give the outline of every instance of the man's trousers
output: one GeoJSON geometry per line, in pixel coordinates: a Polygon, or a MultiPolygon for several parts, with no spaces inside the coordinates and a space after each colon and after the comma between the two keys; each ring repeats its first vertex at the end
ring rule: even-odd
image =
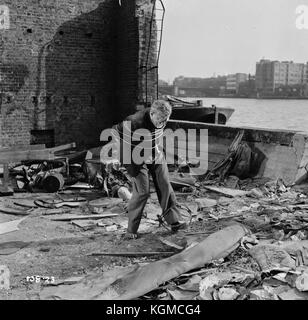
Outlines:
{"type": "Polygon", "coordinates": [[[176,206],[176,198],[169,180],[168,168],[166,162],[164,161],[159,164],[145,164],[140,168],[140,172],[136,176],[132,178],[133,188],[132,197],[128,205],[128,213],[129,219],[127,231],[131,233],[137,233],[142,216],[143,211],[150,194],[150,188],[149,173],[151,174],[155,187],[160,205],[161,206],[165,221],[169,224],[173,224],[178,222],[180,217],[180,213],[176,206]]]}

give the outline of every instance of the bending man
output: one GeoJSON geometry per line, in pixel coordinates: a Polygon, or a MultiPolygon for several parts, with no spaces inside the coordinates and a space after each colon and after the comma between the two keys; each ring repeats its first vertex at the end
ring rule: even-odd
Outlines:
{"type": "MultiPolygon", "coordinates": [[[[121,138],[121,150],[123,154],[120,155],[121,161],[132,178],[133,190],[132,197],[128,205],[128,215],[129,219],[126,238],[137,238],[137,233],[142,217],[143,211],[150,194],[150,190],[149,173],[152,176],[160,205],[162,209],[162,214],[165,221],[170,225],[173,232],[186,227],[186,223],[179,221],[180,217],[180,213],[176,205],[176,198],[169,180],[168,169],[161,145],[158,143],[163,139],[156,139],[161,136],[164,128],[171,115],[172,109],[169,103],[163,100],[157,100],[152,103],[151,107],[138,112],[128,117],[121,123],[113,127],[118,133],[121,138]],[[144,140],[151,150],[150,156],[140,163],[134,159],[134,154],[133,149],[138,148],[138,144],[134,144],[134,141],[128,139],[128,135],[132,136],[139,129],[145,129],[149,134],[144,140]],[[129,164],[123,163],[123,158],[127,158],[128,152],[131,160],[129,164]],[[130,144],[126,141],[132,141],[130,144]]],[[[148,149],[143,152],[147,153],[148,149]]]]}

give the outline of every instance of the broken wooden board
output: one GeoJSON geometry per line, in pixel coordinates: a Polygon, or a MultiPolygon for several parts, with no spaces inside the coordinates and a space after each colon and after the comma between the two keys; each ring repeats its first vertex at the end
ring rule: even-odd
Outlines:
{"type": "Polygon", "coordinates": [[[130,257],[141,257],[146,256],[161,255],[172,255],[175,253],[173,252],[98,252],[96,253],[91,253],[90,256],[111,256],[130,257]]]}
{"type": "Polygon", "coordinates": [[[49,215],[50,220],[57,221],[66,221],[75,220],[94,219],[99,219],[113,217],[120,215],[111,213],[110,214],[106,214],[84,215],[76,215],[70,214],[58,215],[55,217],[50,217],[49,215]]]}
{"type": "Polygon", "coordinates": [[[47,148],[43,149],[41,148],[35,149],[29,146],[24,149],[15,148],[5,149],[0,149],[0,163],[6,163],[23,161],[30,160],[55,160],[55,154],[53,153],[73,148],[77,145],[74,143],[68,144],[59,146],[52,148],[47,148]]]}
{"type": "Polygon", "coordinates": [[[51,150],[51,151],[55,153],[57,152],[71,149],[76,148],[76,143],[74,142],[72,143],[67,144],[63,145],[57,146],[49,149],[51,150]]]}
{"type": "Polygon", "coordinates": [[[20,151],[35,150],[39,150],[47,148],[45,144],[36,144],[34,145],[17,145],[13,147],[15,148],[0,148],[0,153],[2,152],[18,150],[20,151]]]}
{"type": "Polygon", "coordinates": [[[6,163],[23,161],[30,160],[54,160],[55,156],[53,152],[49,149],[43,149],[39,150],[26,150],[22,151],[18,150],[0,151],[1,164],[2,163],[6,163]]]}
{"type": "Polygon", "coordinates": [[[6,214],[15,215],[24,216],[29,215],[29,211],[25,211],[24,209],[24,211],[8,207],[5,207],[0,205],[0,212],[2,212],[6,214]]]}
{"type": "Polygon", "coordinates": [[[26,218],[21,218],[23,219],[15,220],[3,223],[0,224],[0,235],[3,234],[9,233],[14,231],[18,231],[19,230],[18,225],[26,218]]]}
{"type": "Polygon", "coordinates": [[[17,200],[13,202],[14,204],[15,205],[26,208],[30,209],[33,208],[37,208],[37,207],[34,202],[34,200],[24,199],[20,199],[22,200],[17,200]]]}
{"type": "Polygon", "coordinates": [[[207,190],[215,192],[223,195],[230,198],[244,196],[248,194],[248,192],[246,191],[221,187],[204,186],[207,190]]]}
{"type": "Polygon", "coordinates": [[[63,214],[71,212],[71,209],[46,209],[41,211],[41,213],[44,215],[50,215],[63,214]]]}

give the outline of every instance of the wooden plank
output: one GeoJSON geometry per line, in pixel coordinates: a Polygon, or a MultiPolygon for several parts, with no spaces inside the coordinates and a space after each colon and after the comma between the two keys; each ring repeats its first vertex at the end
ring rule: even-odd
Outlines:
{"type": "Polygon", "coordinates": [[[21,199],[19,200],[15,200],[14,203],[15,205],[26,208],[30,209],[33,208],[37,208],[37,207],[34,202],[34,200],[26,199],[21,199]]]}
{"type": "Polygon", "coordinates": [[[176,253],[174,252],[112,252],[114,253],[106,252],[99,252],[90,254],[92,256],[114,256],[133,257],[140,257],[145,256],[162,255],[173,255],[176,253]]]}
{"type": "Polygon", "coordinates": [[[11,152],[20,151],[37,150],[41,150],[46,148],[45,144],[39,144],[35,145],[31,145],[23,146],[25,145],[20,146],[16,146],[13,148],[0,148],[0,157],[2,152],[11,152]]]}
{"type": "MultiPolygon", "coordinates": [[[[46,145],[44,144],[37,144],[33,145],[29,145],[30,148],[28,149],[33,150],[38,150],[45,149],[46,147],[46,145]]],[[[26,151],[26,148],[25,149],[26,151]]]]}
{"type": "Polygon", "coordinates": [[[13,151],[1,152],[0,155],[0,163],[6,163],[22,161],[31,160],[54,160],[55,156],[54,155],[50,150],[51,149],[43,149],[41,150],[33,150],[17,151],[13,151]]]}
{"type": "Polygon", "coordinates": [[[21,215],[26,216],[24,215],[29,215],[29,212],[28,211],[24,211],[20,210],[7,207],[4,207],[0,205],[0,212],[7,213],[5,214],[17,215],[21,215]]]}
{"type": "Polygon", "coordinates": [[[227,197],[231,198],[239,196],[243,196],[249,193],[246,191],[236,189],[232,189],[223,187],[218,187],[204,186],[206,189],[223,195],[227,197]]]}
{"type": "Polygon", "coordinates": [[[76,143],[72,143],[53,148],[33,150],[31,147],[26,150],[9,150],[1,151],[0,154],[0,163],[5,163],[21,161],[30,160],[52,160],[56,159],[54,153],[60,151],[76,147],[76,143]]]}
{"type": "Polygon", "coordinates": [[[78,220],[93,219],[97,219],[113,217],[117,216],[120,214],[115,214],[109,213],[111,214],[103,214],[85,215],[74,215],[70,214],[58,215],[55,217],[50,217],[51,220],[56,221],[63,221],[78,220]]]}
{"type": "Polygon", "coordinates": [[[75,143],[64,144],[66,145],[62,145],[55,147],[49,149],[53,152],[57,152],[66,150],[71,149],[76,147],[76,143],[74,142],[75,143]]]}

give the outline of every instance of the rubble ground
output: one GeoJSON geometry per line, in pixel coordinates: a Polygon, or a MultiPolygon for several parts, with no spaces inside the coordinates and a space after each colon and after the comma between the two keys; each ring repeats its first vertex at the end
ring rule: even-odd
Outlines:
{"type": "MultiPolygon", "coordinates": [[[[124,203],[119,200],[110,208],[104,208],[97,213],[118,213],[118,216],[91,221],[92,225],[77,226],[70,221],[55,221],[50,218],[63,214],[47,215],[49,209],[39,208],[27,209],[16,206],[16,202],[25,200],[48,199],[57,203],[60,197],[63,201],[78,197],[86,199],[76,208],[61,208],[65,214],[84,215],[93,214],[93,200],[102,199],[102,194],[96,190],[52,194],[40,193],[17,193],[13,196],[0,198],[0,207],[28,211],[18,226],[19,230],[0,235],[0,266],[7,266],[10,273],[10,289],[0,289],[0,300],[40,299],[40,293],[47,286],[55,285],[66,279],[76,282],[87,276],[102,274],[119,266],[145,265],[164,258],[166,252],[175,254],[200,242],[210,235],[230,225],[240,223],[249,229],[249,235],[226,258],[206,264],[201,270],[192,270],[187,274],[171,280],[166,284],[147,294],[139,299],[161,299],[166,300],[187,298],[211,300],[218,299],[308,299],[306,276],[308,263],[308,257],[303,254],[301,259],[287,251],[283,259],[278,260],[276,251],[265,263],[262,259],[264,251],[260,246],[274,245],[278,246],[284,243],[303,243],[307,240],[308,220],[308,189],[305,185],[292,188],[274,182],[256,186],[251,183],[245,186],[246,194],[234,196],[220,193],[222,189],[209,191],[206,184],[200,184],[193,193],[178,193],[178,201],[189,208],[192,215],[192,221],[187,230],[183,230],[173,234],[162,226],[158,227],[156,215],[161,212],[154,192],[145,209],[146,215],[141,222],[139,239],[133,240],[124,240],[123,236],[127,222],[124,203]],[[161,252],[161,254],[131,257],[98,255],[101,253],[127,253],[161,252]],[[179,287],[195,280],[193,295],[189,295],[179,287]],[[247,277],[231,281],[226,272],[240,273],[247,277]],[[31,276],[39,276],[38,280],[31,281],[31,276]],[[218,278],[209,280],[209,276],[215,274],[218,278]],[[302,288],[295,280],[300,277],[302,288]],[[112,231],[107,231],[111,225],[116,226],[112,231]],[[253,247],[257,252],[251,253],[253,247]]],[[[0,212],[0,224],[22,218],[13,215],[0,212]]],[[[188,211],[182,210],[184,220],[189,220],[188,211]]]]}

